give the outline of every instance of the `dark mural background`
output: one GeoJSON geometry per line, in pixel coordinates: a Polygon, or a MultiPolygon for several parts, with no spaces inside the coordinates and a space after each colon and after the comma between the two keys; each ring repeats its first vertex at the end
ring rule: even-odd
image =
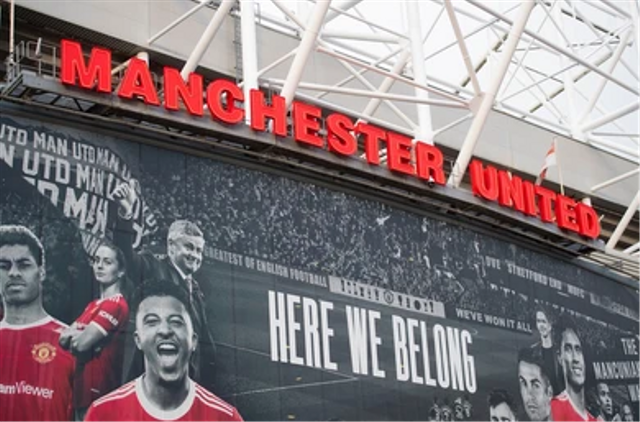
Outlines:
{"type": "Polygon", "coordinates": [[[638,292],[576,265],[450,223],[429,218],[309,183],[126,141],[85,130],[4,115],[0,116],[0,224],[24,224],[40,237],[46,249],[48,278],[45,283],[45,309],[66,323],[71,323],[97,294],[88,260],[103,237],[112,238],[117,215],[111,193],[119,183],[136,179],[142,201],[136,205],[134,249],[164,255],[168,226],[176,219],[190,219],[202,229],[206,241],[203,265],[196,274],[205,298],[208,325],[216,343],[215,376],[199,382],[236,407],[246,420],[422,420],[433,418],[456,420],[486,420],[489,416],[487,397],[493,389],[506,389],[513,397],[519,418],[528,419],[519,391],[517,354],[520,349],[533,347],[541,340],[535,321],[537,308],[543,308],[551,324],[568,317],[576,324],[584,347],[587,372],[585,391],[591,414],[600,414],[594,392],[598,381],[606,381],[611,390],[616,414],[629,401],[637,418],[638,397],[637,356],[623,347],[622,338],[638,344],[638,292]],[[294,297],[292,320],[303,323],[294,340],[289,336],[286,349],[277,349],[274,313],[278,300],[294,297]],[[322,303],[331,305],[328,315],[330,360],[326,362],[323,331],[312,348],[304,332],[310,312],[320,317],[322,303]],[[377,376],[374,369],[370,330],[357,336],[353,314],[360,312],[367,318],[377,317],[377,376]],[[601,369],[611,362],[630,362],[635,372],[621,377],[601,369]],[[403,354],[412,321],[419,352],[403,354]],[[292,363],[292,342],[303,364],[292,363]],[[354,355],[365,358],[367,363],[354,368],[354,355]],[[273,352],[285,353],[285,362],[273,352]]]}

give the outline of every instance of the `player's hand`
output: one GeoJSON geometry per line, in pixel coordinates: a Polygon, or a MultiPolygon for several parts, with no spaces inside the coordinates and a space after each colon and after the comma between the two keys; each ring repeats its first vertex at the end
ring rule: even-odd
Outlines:
{"type": "Polygon", "coordinates": [[[69,350],[71,342],[72,337],[72,333],[70,328],[67,328],[66,330],[62,332],[59,339],[59,343],[62,348],[66,350],[69,350]]]}
{"type": "Polygon", "coordinates": [[[120,215],[125,218],[131,218],[133,211],[133,207],[139,195],[139,184],[136,179],[131,178],[128,182],[122,183],[115,188],[113,192],[113,198],[118,204],[120,209],[119,210],[120,215]]]}

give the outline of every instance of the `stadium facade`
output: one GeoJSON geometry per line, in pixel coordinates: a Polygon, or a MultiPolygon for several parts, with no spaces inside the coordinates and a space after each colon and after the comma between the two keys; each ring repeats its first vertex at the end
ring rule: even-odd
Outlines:
{"type": "Polygon", "coordinates": [[[389,3],[388,17],[376,2],[339,0],[294,3],[242,1],[34,2],[16,0],[0,2],[4,80],[0,108],[0,283],[4,318],[0,326],[0,419],[151,420],[488,420],[496,416],[512,420],[639,419],[638,204],[637,51],[637,6],[604,1],[562,5],[528,1],[513,5],[445,1],[389,3]],[[397,8],[402,10],[404,27],[391,25],[397,8]],[[489,50],[478,47],[478,34],[488,37],[489,50]]]}

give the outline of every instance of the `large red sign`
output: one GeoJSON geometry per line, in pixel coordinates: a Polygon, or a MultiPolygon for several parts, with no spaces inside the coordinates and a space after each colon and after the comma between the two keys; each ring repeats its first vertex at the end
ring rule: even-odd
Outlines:
{"type": "MultiPolygon", "coordinates": [[[[238,106],[246,101],[242,89],[227,79],[212,80],[205,88],[203,76],[192,72],[185,82],[176,68],[164,67],[162,96],[158,95],[147,62],[132,57],[115,94],[124,99],[140,99],[150,106],[162,106],[169,111],[178,111],[181,103],[190,115],[203,117],[206,109],[213,120],[232,125],[242,123],[249,113],[251,129],[259,132],[270,130],[275,136],[287,137],[287,109],[284,97],[273,94],[268,102],[263,92],[257,89],[251,90],[249,110],[238,106]]],[[[295,101],[291,104],[293,138],[300,144],[324,149],[341,156],[354,156],[357,152],[357,139],[362,140],[365,152],[364,156],[369,165],[379,166],[381,144],[386,148],[387,166],[391,171],[444,185],[446,180],[443,168],[443,154],[437,147],[423,142],[415,142],[409,137],[362,122],[355,124],[351,118],[339,113],[331,113],[324,118],[320,108],[303,102],[295,101]],[[326,127],[326,135],[321,134],[323,119],[326,127]]],[[[578,233],[589,238],[597,238],[600,232],[599,220],[593,208],[574,201],[567,197],[489,166],[485,168],[478,160],[469,167],[474,194],[486,200],[497,201],[500,205],[511,208],[549,223],[554,222],[562,229],[578,233]]],[[[101,48],[93,48],[89,60],[85,60],[80,43],[68,40],[61,40],[61,83],[108,94],[113,94],[111,51],[101,48]]]]}

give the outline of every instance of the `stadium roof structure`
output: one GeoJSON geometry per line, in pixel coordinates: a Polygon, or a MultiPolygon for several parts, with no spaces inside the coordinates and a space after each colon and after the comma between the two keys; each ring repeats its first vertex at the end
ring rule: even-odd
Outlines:
{"type": "MultiPolygon", "coordinates": [[[[590,201],[603,213],[603,249],[591,251],[588,258],[637,277],[640,248],[637,225],[640,191],[627,191],[615,200],[599,195],[608,188],[638,176],[640,125],[638,111],[640,104],[638,40],[640,6],[637,1],[589,0],[534,0],[512,1],[453,0],[198,0],[171,0],[162,2],[128,1],[128,7],[144,3],[146,13],[155,13],[161,25],[150,26],[143,42],[138,34],[123,40],[132,43],[120,51],[158,51],[169,55],[179,47],[183,77],[211,62],[211,46],[216,37],[234,41],[235,62],[223,68],[232,71],[245,90],[263,86],[284,96],[289,105],[295,97],[413,137],[416,141],[449,145],[449,188],[464,187],[466,170],[489,118],[496,113],[542,128],[553,136],[538,137],[537,151],[547,151],[553,139],[580,143],[590,150],[594,159],[582,164],[584,174],[612,155],[628,165],[624,170],[588,187],[574,187],[574,197],[590,201]],[[198,23],[198,39],[185,45],[181,28],[198,23]],[[261,37],[265,29],[283,35],[281,46],[261,37]],[[460,140],[457,144],[445,141],[453,136],[460,140]],[[334,67],[322,69],[329,59],[334,67]]],[[[511,159],[493,161],[517,172],[534,176],[544,161],[544,153],[528,157],[527,170],[511,159]]],[[[15,0],[22,9],[22,20],[54,26],[52,19],[35,18],[27,9],[46,14],[50,6],[15,0]]],[[[11,0],[10,61],[20,62],[15,34],[14,4],[11,0]]],[[[99,39],[94,33],[68,27],[68,32],[88,40],[99,39]]],[[[564,190],[561,168],[550,177],[552,183],[564,190]]],[[[96,30],[78,15],[73,24],[96,30]]],[[[558,154],[558,167],[576,159],[558,154]]]]}

